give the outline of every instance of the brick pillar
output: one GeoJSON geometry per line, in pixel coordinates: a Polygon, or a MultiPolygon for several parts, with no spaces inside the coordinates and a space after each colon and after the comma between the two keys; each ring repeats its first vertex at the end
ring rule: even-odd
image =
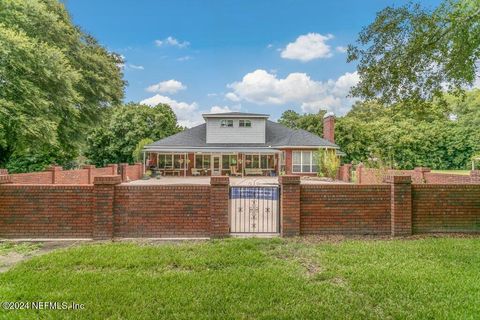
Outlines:
{"type": "Polygon", "coordinates": [[[410,176],[388,176],[385,181],[391,184],[391,236],[405,236],[412,235],[412,182],[410,176]]]}
{"type": "Polygon", "coordinates": [[[93,182],[93,170],[95,169],[95,165],[83,165],[82,168],[83,169],[87,170],[88,178],[88,184],[92,184],[93,182]]]}
{"type": "Polygon", "coordinates": [[[114,175],[118,175],[118,165],[116,164],[108,164],[107,167],[111,167],[112,169],[112,170],[111,174],[114,175]]]}
{"type": "Polygon", "coordinates": [[[296,236],[300,235],[300,176],[287,175],[278,177],[281,187],[281,197],[280,201],[281,207],[281,235],[285,237],[290,236],[296,236]]]}
{"type": "Polygon", "coordinates": [[[93,182],[94,186],[94,198],[95,204],[93,224],[93,239],[109,239],[113,238],[113,218],[115,186],[121,183],[121,177],[118,175],[112,175],[110,176],[101,176],[95,177],[93,182]]]}
{"type": "Polygon", "coordinates": [[[228,219],[229,209],[229,177],[219,176],[217,177],[211,177],[210,180],[211,189],[210,194],[210,205],[211,227],[211,237],[225,237],[229,235],[229,223],[228,219]]]}
{"type": "Polygon", "coordinates": [[[359,163],[356,168],[356,183],[358,184],[362,184],[362,176],[364,165],[361,163],[359,163]]]}
{"type": "Polygon", "coordinates": [[[138,177],[140,180],[143,176],[143,171],[144,173],[143,165],[144,167],[143,163],[139,162],[137,163],[136,163],[138,170],[138,177]]]}
{"type": "Polygon", "coordinates": [[[470,178],[472,183],[480,183],[480,170],[471,170],[470,173],[470,178]]]}
{"type": "Polygon", "coordinates": [[[426,183],[425,173],[427,173],[431,171],[430,168],[426,167],[416,167],[415,166],[414,171],[415,178],[413,182],[418,183],[426,183]]]}
{"type": "Polygon", "coordinates": [[[127,163],[121,163],[120,166],[120,173],[122,181],[122,182],[126,182],[128,179],[127,172],[127,168],[129,164],[127,163]]]}
{"type": "Polygon", "coordinates": [[[63,170],[63,168],[61,166],[53,165],[46,169],[46,171],[50,171],[52,174],[52,182],[50,183],[55,184],[57,183],[58,176],[58,172],[63,170]]]}
{"type": "Polygon", "coordinates": [[[352,164],[345,164],[339,167],[339,180],[346,182],[350,182],[351,180],[351,172],[352,164]]]}
{"type": "Polygon", "coordinates": [[[12,183],[12,178],[9,174],[8,176],[8,172],[5,170],[6,171],[1,171],[4,173],[0,173],[0,185],[4,184],[8,184],[12,183]]]}

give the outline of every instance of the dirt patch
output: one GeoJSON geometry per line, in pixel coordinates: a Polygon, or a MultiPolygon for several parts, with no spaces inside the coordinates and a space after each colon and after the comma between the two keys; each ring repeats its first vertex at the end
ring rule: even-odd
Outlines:
{"type": "MultiPolygon", "coordinates": [[[[85,242],[75,241],[49,241],[47,242],[28,242],[29,243],[34,243],[38,245],[38,247],[29,252],[15,252],[15,250],[8,252],[4,254],[0,254],[0,273],[6,272],[11,268],[17,264],[21,262],[29,259],[33,257],[45,254],[58,249],[65,248],[77,245],[85,242]]],[[[15,244],[28,243],[26,242],[14,242],[15,244]]]]}

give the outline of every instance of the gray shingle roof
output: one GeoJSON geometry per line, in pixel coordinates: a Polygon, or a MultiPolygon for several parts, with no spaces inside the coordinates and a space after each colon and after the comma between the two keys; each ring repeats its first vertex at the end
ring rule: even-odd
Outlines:
{"type": "Polygon", "coordinates": [[[206,144],[206,124],[199,125],[155,142],[145,147],[147,148],[158,147],[180,148],[191,147],[195,148],[210,147],[283,147],[288,146],[292,147],[297,146],[328,147],[338,148],[338,146],[316,135],[301,129],[291,129],[278,123],[266,120],[266,143],[227,143],[223,144],[215,143],[206,144]]]}

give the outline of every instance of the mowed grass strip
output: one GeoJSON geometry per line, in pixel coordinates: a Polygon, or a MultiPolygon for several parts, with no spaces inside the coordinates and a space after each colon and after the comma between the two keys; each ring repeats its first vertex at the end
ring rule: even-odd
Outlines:
{"type": "Polygon", "coordinates": [[[322,319],[476,319],[480,313],[480,238],[430,238],[415,240],[352,240],[337,242],[316,241],[311,239],[231,239],[192,243],[151,245],[128,243],[94,244],[64,249],[31,259],[0,275],[0,301],[52,301],[84,303],[86,309],[79,311],[43,310],[0,311],[2,318],[15,319],[36,318],[75,319],[322,319]]]}

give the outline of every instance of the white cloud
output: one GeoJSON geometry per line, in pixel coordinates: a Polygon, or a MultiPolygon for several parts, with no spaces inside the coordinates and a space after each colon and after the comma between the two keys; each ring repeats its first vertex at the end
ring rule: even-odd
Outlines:
{"type": "Polygon", "coordinates": [[[160,103],[168,104],[176,115],[179,125],[186,127],[192,127],[203,123],[204,121],[202,115],[204,113],[216,113],[236,111],[240,110],[241,106],[240,105],[236,105],[232,107],[226,106],[213,106],[208,110],[200,110],[199,105],[195,102],[190,103],[177,101],[169,97],[157,94],[149,98],[143,100],[139,103],[145,104],[150,106],[154,106],[160,103]]]}
{"type": "Polygon", "coordinates": [[[216,93],[209,93],[208,92],[207,97],[215,97],[219,95],[216,93]]]}
{"type": "Polygon", "coordinates": [[[182,61],[187,61],[193,59],[193,57],[189,56],[183,56],[176,59],[178,61],[184,62],[182,61]]]}
{"type": "Polygon", "coordinates": [[[144,67],[140,65],[129,64],[128,67],[132,69],[140,70],[144,70],[144,67]]]}
{"type": "Polygon", "coordinates": [[[165,93],[173,94],[186,89],[186,86],[184,85],[179,81],[172,79],[171,80],[163,81],[156,84],[150,86],[146,88],[146,91],[150,92],[165,93]]]}
{"type": "Polygon", "coordinates": [[[267,45],[267,48],[270,48],[268,49],[273,48],[273,43],[272,45],[271,43],[267,45]]]}
{"type": "Polygon", "coordinates": [[[338,46],[336,47],[336,51],[337,51],[341,53],[346,53],[347,51],[347,47],[343,46],[338,46]]]}
{"type": "Polygon", "coordinates": [[[198,104],[195,102],[191,103],[183,102],[179,102],[169,97],[156,94],[156,95],[143,100],[139,103],[145,104],[150,106],[154,106],[160,103],[168,104],[172,109],[176,115],[178,122],[181,126],[190,127],[200,124],[202,121],[201,113],[198,110],[198,104]]]}
{"type": "Polygon", "coordinates": [[[315,59],[322,58],[327,58],[332,56],[331,50],[330,46],[325,43],[334,37],[331,34],[323,35],[316,33],[308,33],[308,34],[299,36],[294,42],[290,43],[283,49],[281,53],[281,57],[287,59],[299,60],[303,62],[307,62],[315,59]]]}
{"type": "Polygon", "coordinates": [[[262,69],[258,69],[253,72],[246,74],[240,82],[235,82],[227,86],[232,89],[231,95],[227,94],[226,96],[235,97],[239,100],[243,100],[257,104],[288,105],[295,104],[300,105],[304,112],[316,112],[321,109],[335,112],[337,114],[343,114],[348,111],[355,99],[347,97],[350,88],[358,82],[359,78],[356,72],[350,73],[346,73],[335,80],[329,80],[325,82],[312,80],[306,73],[292,73],[283,79],[262,69]]]}
{"type": "Polygon", "coordinates": [[[164,46],[172,46],[180,48],[184,48],[189,46],[191,44],[187,41],[180,41],[171,36],[170,36],[165,39],[161,40],[155,40],[155,44],[159,47],[164,46]]]}
{"type": "Polygon", "coordinates": [[[235,93],[231,92],[230,92],[226,94],[225,97],[230,100],[236,102],[240,101],[240,99],[235,93]]]}

